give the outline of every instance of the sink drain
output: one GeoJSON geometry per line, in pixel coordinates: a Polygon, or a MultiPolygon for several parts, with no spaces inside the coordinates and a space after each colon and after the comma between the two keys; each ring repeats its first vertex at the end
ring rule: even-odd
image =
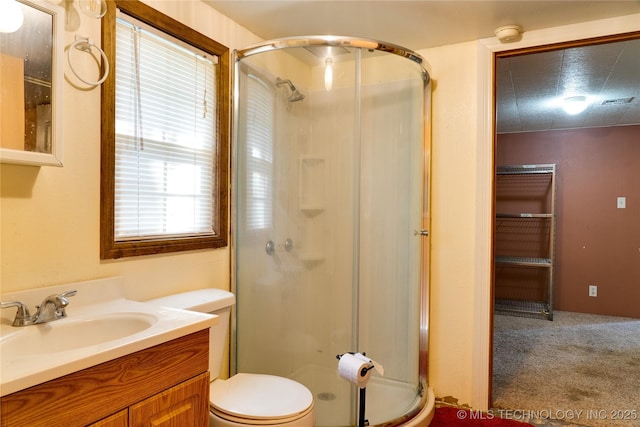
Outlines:
{"type": "Polygon", "coordinates": [[[319,393],[317,396],[318,399],[324,401],[329,401],[334,400],[336,399],[336,395],[334,393],[328,392],[321,392],[323,393],[319,393]]]}

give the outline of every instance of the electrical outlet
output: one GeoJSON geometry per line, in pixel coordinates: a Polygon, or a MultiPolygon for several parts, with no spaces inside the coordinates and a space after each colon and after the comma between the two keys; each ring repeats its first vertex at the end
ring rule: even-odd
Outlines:
{"type": "Polygon", "coordinates": [[[597,285],[589,285],[589,296],[592,297],[597,297],[597,285]]]}

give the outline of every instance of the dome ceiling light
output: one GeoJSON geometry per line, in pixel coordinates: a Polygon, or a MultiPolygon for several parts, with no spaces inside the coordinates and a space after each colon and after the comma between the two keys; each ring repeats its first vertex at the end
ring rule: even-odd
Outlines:
{"type": "Polygon", "coordinates": [[[584,111],[589,105],[590,101],[587,96],[579,95],[581,96],[572,96],[564,98],[562,102],[562,107],[567,114],[572,115],[576,115],[584,111]]]}

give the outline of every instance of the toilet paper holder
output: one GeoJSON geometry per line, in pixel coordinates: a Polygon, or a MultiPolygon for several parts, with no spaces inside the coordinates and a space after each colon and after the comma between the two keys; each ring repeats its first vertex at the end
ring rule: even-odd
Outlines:
{"type": "MultiPolygon", "coordinates": [[[[369,426],[369,423],[367,419],[365,419],[366,395],[366,387],[362,387],[364,388],[359,388],[359,408],[358,427],[362,427],[369,426]]],[[[369,371],[376,367],[371,363],[369,366],[363,367],[360,371],[359,375],[362,377],[366,376],[369,371]]],[[[336,355],[336,356],[339,361],[344,354],[348,354],[355,355],[355,352],[349,352],[345,353],[336,355]]],[[[366,352],[362,352],[361,355],[366,356],[366,352]]]]}

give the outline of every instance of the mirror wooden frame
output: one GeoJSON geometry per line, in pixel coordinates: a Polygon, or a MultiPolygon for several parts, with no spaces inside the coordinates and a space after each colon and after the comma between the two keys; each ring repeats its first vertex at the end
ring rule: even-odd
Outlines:
{"type": "Polygon", "coordinates": [[[64,9],[60,6],[41,0],[16,0],[22,5],[42,11],[51,16],[52,26],[52,42],[51,47],[52,51],[51,78],[51,153],[22,150],[0,147],[0,163],[7,163],[42,166],[43,165],[62,166],[63,154],[62,124],[63,118],[64,39],[64,9]]]}

